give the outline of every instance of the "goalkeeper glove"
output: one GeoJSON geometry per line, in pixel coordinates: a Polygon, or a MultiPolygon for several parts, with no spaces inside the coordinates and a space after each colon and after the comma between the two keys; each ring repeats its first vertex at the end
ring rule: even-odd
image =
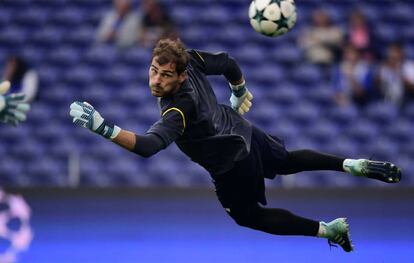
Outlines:
{"type": "Polygon", "coordinates": [[[74,123],[82,127],[87,128],[96,133],[99,134],[108,139],[114,139],[118,135],[121,130],[118,126],[112,125],[107,123],[101,115],[95,110],[93,106],[86,102],[74,101],[70,106],[70,114],[73,118],[73,123],[74,123]]]}
{"type": "Polygon", "coordinates": [[[253,99],[253,95],[249,92],[247,88],[246,87],[245,82],[244,80],[241,84],[235,85],[230,84],[229,83],[232,94],[230,98],[231,106],[234,110],[238,111],[242,115],[250,110],[250,108],[252,105],[251,100],[253,99]]]}
{"type": "Polygon", "coordinates": [[[26,112],[30,109],[30,105],[24,102],[25,95],[21,93],[14,93],[7,95],[3,96],[10,88],[10,81],[3,81],[0,85],[0,121],[9,124],[16,126],[18,123],[26,120],[26,112]]]}

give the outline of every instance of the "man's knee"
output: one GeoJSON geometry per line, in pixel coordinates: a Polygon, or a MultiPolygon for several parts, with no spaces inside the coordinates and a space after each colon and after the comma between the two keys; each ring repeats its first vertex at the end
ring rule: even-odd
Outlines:
{"type": "Polygon", "coordinates": [[[253,207],[236,208],[230,209],[232,208],[226,208],[227,213],[230,215],[237,224],[244,227],[255,228],[257,224],[258,220],[258,211],[259,207],[257,206],[251,206],[253,207]]]}

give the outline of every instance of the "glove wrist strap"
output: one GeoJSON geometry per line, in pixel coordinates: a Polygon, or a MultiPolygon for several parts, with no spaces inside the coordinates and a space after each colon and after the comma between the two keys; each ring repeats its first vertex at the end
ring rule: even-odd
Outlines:
{"type": "Polygon", "coordinates": [[[236,97],[240,97],[244,95],[246,91],[246,87],[244,79],[243,82],[237,85],[232,85],[234,84],[229,83],[230,88],[232,92],[236,97]]]}
{"type": "Polygon", "coordinates": [[[97,128],[95,132],[99,134],[108,139],[114,140],[113,139],[118,135],[121,130],[118,126],[112,124],[108,124],[106,121],[102,121],[104,122],[97,128]]]}

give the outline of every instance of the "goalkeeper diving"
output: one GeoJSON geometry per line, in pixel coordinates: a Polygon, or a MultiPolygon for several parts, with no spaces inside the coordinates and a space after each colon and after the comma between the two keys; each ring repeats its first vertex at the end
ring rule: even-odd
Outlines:
{"type": "Polygon", "coordinates": [[[265,207],[266,203],[264,178],[273,179],[278,175],[288,175],[304,171],[323,170],[339,171],[363,178],[372,178],[388,183],[398,183],[401,178],[401,170],[393,164],[388,162],[345,158],[311,150],[303,150],[287,151],[281,139],[266,133],[241,116],[251,109],[253,96],[249,91],[238,63],[225,52],[212,53],[195,50],[186,50],[181,40],[164,40],[159,41],[153,50],[151,64],[149,70],[149,85],[151,94],[157,98],[161,117],[142,135],[123,129],[105,120],[91,104],[79,101],[73,102],[70,107],[70,114],[75,124],[88,129],[143,157],[149,157],[164,149],[174,142],[182,152],[207,170],[213,179],[217,196],[224,209],[239,225],[277,235],[299,235],[325,238],[331,243],[339,244],[347,253],[353,250],[346,218],[339,218],[327,223],[322,221],[301,217],[283,209],[265,207]],[[229,83],[230,99],[230,106],[219,104],[207,77],[209,75],[223,75],[229,83]]]}

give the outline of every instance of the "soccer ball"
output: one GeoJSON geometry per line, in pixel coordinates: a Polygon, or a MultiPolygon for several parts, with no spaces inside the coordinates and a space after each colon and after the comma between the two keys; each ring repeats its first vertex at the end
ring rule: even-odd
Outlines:
{"type": "Polygon", "coordinates": [[[20,195],[9,194],[0,189],[0,262],[15,262],[17,259],[17,254],[22,251],[26,250],[29,246],[33,238],[33,233],[29,223],[31,214],[30,208],[28,205],[20,195]]]}
{"type": "Polygon", "coordinates": [[[297,19],[296,8],[294,0],[253,0],[250,5],[249,10],[249,15],[250,23],[254,30],[266,36],[274,37],[282,35],[288,32],[294,25],[297,19]]]}

